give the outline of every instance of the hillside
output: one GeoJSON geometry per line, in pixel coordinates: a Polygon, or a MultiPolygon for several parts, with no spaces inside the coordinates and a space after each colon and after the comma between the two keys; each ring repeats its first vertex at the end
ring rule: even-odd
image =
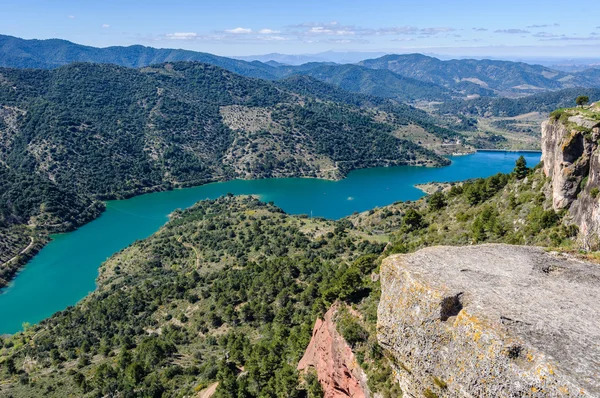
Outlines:
{"type": "Polygon", "coordinates": [[[464,87],[477,87],[500,94],[532,94],[540,91],[551,90],[581,86],[592,87],[600,87],[600,82],[597,71],[593,70],[570,74],[565,72],[558,71],[539,65],[532,65],[519,62],[488,60],[476,60],[472,59],[443,61],[435,58],[419,54],[408,54],[404,55],[388,55],[375,59],[362,61],[359,64],[368,68],[389,70],[400,75],[439,85],[457,91],[464,87]]]}
{"type": "Polygon", "coordinates": [[[445,114],[461,114],[487,117],[491,116],[498,117],[512,117],[533,112],[549,113],[556,109],[573,106],[576,98],[580,95],[585,95],[589,97],[591,101],[595,101],[600,100],[600,89],[592,88],[571,88],[550,92],[540,93],[517,99],[480,97],[475,99],[460,101],[450,101],[437,105],[438,112],[445,114]]]}
{"type": "Polygon", "coordinates": [[[335,327],[350,347],[368,379],[368,389],[390,397],[399,395],[389,364],[377,345],[375,323],[380,291],[377,275],[381,257],[441,243],[459,245],[480,242],[503,242],[570,246],[572,233],[560,224],[560,215],[542,207],[548,200],[541,192],[545,180],[540,170],[531,171],[517,166],[515,173],[455,185],[451,190],[411,203],[401,203],[363,213],[336,222],[288,216],[278,209],[251,198],[226,197],[213,201],[204,201],[187,210],[174,213],[170,222],[149,238],[114,255],[101,267],[98,289],[80,303],[21,333],[1,340],[0,359],[2,365],[0,393],[20,397],[43,394],[49,397],[121,394],[141,395],[190,395],[218,381],[216,396],[304,396],[318,396],[319,387],[314,374],[295,371],[309,343],[313,323],[335,300],[343,304],[334,320],[335,327]],[[344,302],[353,306],[347,311],[344,302]]]}
{"type": "Polygon", "coordinates": [[[0,34],[0,67],[19,68],[51,69],[78,62],[111,64],[135,68],[168,62],[187,61],[201,62],[217,66],[245,76],[267,79],[274,79],[278,77],[277,70],[269,65],[258,62],[248,62],[201,52],[178,49],[159,49],[137,45],[126,47],[116,47],[99,48],[82,45],[59,39],[39,40],[28,40],[0,34]]]}
{"type": "MultiPolygon", "coordinates": [[[[414,125],[434,138],[438,146],[457,133],[434,125],[431,117],[408,106],[355,95],[316,81],[304,82],[298,92],[293,86],[243,77],[214,66],[182,62],[137,69],[97,64],[74,64],[51,70],[0,69],[0,76],[0,182],[0,228],[28,224],[33,228],[51,231],[68,231],[96,217],[103,205],[96,200],[127,197],[141,193],[234,178],[257,178],[298,176],[341,178],[350,170],[367,167],[408,164],[437,166],[447,164],[448,160],[408,140],[396,136],[397,131],[414,125]]],[[[9,258],[19,253],[23,245],[14,245],[9,258]]]]}
{"type": "Polygon", "coordinates": [[[392,98],[403,102],[426,101],[444,101],[456,97],[462,97],[461,94],[434,84],[402,76],[387,70],[376,70],[354,65],[307,64],[300,67],[278,67],[287,75],[300,74],[312,77],[321,81],[335,85],[347,91],[387,98],[392,98]]]}

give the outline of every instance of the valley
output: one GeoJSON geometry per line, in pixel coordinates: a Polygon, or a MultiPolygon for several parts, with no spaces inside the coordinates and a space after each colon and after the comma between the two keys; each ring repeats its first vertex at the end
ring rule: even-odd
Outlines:
{"type": "MultiPolygon", "coordinates": [[[[46,397],[360,398],[597,397],[600,391],[597,313],[600,237],[600,73],[598,68],[553,67],[492,59],[442,58],[418,53],[378,54],[355,63],[250,61],[191,50],[134,46],[91,47],[59,39],[34,40],[0,34],[0,395],[13,398],[46,397]]],[[[400,28],[375,30],[331,23],[291,25],[280,30],[237,27],[201,35],[191,32],[161,34],[190,47],[236,38],[245,44],[303,38],[357,35],[374,39],[391,34],[429,40],[462,36],[452,28],[400,28]]],[[[523,29],[498,30],[493,35],[531,34],[523,29]]],[[[486,28],[467,28],[483,36],[486,28]]],[[[69,14],[73,26],[81,20],[69,14]]]]}
{"type": "MultiPolygon", "coordinates": [[[[214,199],[229,193],[240,195],[254,195],[264,202],[272,202],[289,214],[336,220],[349,216],[354,213],[389,205],[400,200],[416,200],[423,195],[414,185],[429,181],[455,181],[488,176],[497,172],[510,172],[519,153],[483,153],[453,158],[452,165],[441,168],[425,168],[408,166],[359,170],[350,173],[347,178],[337,181],[303,178],[240,180],[207,184],[196,187],[146,194],[129,199],[106,202],[106,209],[100,217],[72,232],[53,236],[51,241],[18,275],[0,296],[0,334],[18,332],[26,322],[33,324],[79,301],[95,288],[100,265],[109,257],[137,240],[146,238],[163,225],[174,211],[189,207],[199,200],[214,199]]],[[[524,154],[532,166],[539,161],[539,153],[524,154]]],[[[373,235],[373,239],[386,243],[389,237],[373,235]]]]}

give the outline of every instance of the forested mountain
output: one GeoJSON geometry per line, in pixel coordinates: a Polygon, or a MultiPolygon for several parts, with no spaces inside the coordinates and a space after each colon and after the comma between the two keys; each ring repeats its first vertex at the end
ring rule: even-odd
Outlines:
{"type": "Polygon", "coordinates": [[[275,80],[298,74],[305,74],[326,82],[337,85],[349,91],[398,99],[403,101],[426,100],[430,101],[451,98],[452,94],[460,97],[460,94],[435,85],[397,75],[391,72],[373,70],[353,65],[342,65],[325,62],[314,62],[296,66],[273,63],[250,62],[193,51],[172,49],[158,49],[140,46],[98,48],[80,45],[64,40],[53,39],[49,40],[26,40],[9,36],[0,35],[0,66],[19,68],[37,68],[50,69],[76,62],[105,63],[137,68],[166,62],[185,61],[197,61],[221,67],[244,76],[275,80]]]}
{"type": "Polygon", "coordinates": [[[309,64],[308,66],[291,68],[279,67],[293,74],[303,74],[334,85],[348,91],[388,98],[409,102],[421,100],[428,101],[443,101],[462,95],[434,84],[402,76],[386,70],[378,70],[370,69],[356,65],[321,65],[309,64]]]}
{"type": "Polygon", "coordinates": [[[166,62],[185,61],[196,61],[218,66],[244,76],[275,80],[301,74],[310,76],[352,92],[374,95],[406,102],[421,101],[443,101],[456,97],[460,98],[469,95],[493,96],[507,94],[528,94],[573,87],[600,87],[600,69],[592,69],[575,73],[556,71],[546,67],[515,62],[484,60],[443,60],[418,54],[400,55],[387,55],[380,58],[362,61],[357,65],[326,62],[314,62],[293,66],[275,62],[265,63],[254,61],[250,62],[198,52],[178,49],[158,49],[142,46],[95,48],[57,39],[45,40],[26,40],[0,34],[0,66],[19,68],[35,68],[50,69],[76,62],[106,63],[129,67],[142,67],[166,62]]]}
{"type": "Polygon", "coordinates": [[[222,179],[303,176],[339,178],[352,169],[367,167],[406,164],[440,165],[449,163],[446,159],[412,142],[395,137],[393,133],[404,125],[416,125],[438,137],[441,142],[457,133],[436,126],[424,112],[391,101],[352,94],[314,80],[306,81],[299,91],[293,85],[243,77],[214,66],[198,63],[180,62],[135,69],[110,65],[78,63],[51,70],[0,69],[0,204],[0,228],[23,223],[52,230],[69,230],[95,216],[102,206],[93,200],[122,197],[178,186],[196,185],[222,179]]]}
{"type": "Polygon", "coordinates": [[[259,62],[250,62],[194,51],[178,49],[159,49],[137,45],[125,47],[115,46],[116,47],[98,48],[76,44],[69,41],[57,39],[41,40],[27,40],[10,36],[0,35],[0,67],[51,69],[77,62],[101,63],[112,64],[135,68],[168,62],[185,61],[192,61],[201,62],[217,66],[245,76],[267,79],[275,79],[279,77],[279,72],[272,66],[259,62]]]}
{"type": "Polygon", "coordinates": [[[435,58],[419,54],[409,54],[405,55],[387,55],[376,59],[366,60],[358,63],[368,68],[389,70],[400,75],[440,85],[453,90],[459,90],[464,85],[477,85],[484,89],[492,90],[499,93],[507,92],[524,93],[533,93],[540,90],[555,90],[579,86],[596,87],[600,86],[600,80],[597,72],[593,70],[570,74],[565,72],[556,71],[546,67],[518,62],[487,60],[476,60],[472,59],[443,61],[435,58]]]}
{"type": "Polygon", "coordinates": [[[571,88],[557,91],[547,92],[516,99],[482,97],[470,100],[460,100],[450,101],[437,105],[438,111],[444,114],[461,114],[481,116],[508,117],[512,117],[532,112],[537,112],[548,113],[558,108],[571,107],[575,105],[575,100],[578,96],[583,95],[588,96],[590,101],[594,102],[600,100],[600,89],[592,88],[571,88]]]}

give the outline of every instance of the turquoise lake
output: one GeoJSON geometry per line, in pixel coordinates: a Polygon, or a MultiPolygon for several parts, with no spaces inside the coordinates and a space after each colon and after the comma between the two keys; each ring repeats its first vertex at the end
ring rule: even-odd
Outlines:
{"type": "Polygon", "coordinates": [[[423,196],[422,192],[414,187],[415,184],[436,181],[457,181],[479,177],[486,177],[499,172],[511,172],[519,155],[524,155],[530,167],[540,161],[540,153],[484,152],[453,158],[450,166],[438,169],[407,166],[358,170],[349,174],[346,179],[339,181],[293,178],[244,181],[240,180],[209,184],[197,187],[148,194],[125,200],[107,202],[107,210],[97,219],[73,232],[54,236],[51,242],[36,255],[0,295],[0,334],[8,334],[20,331],[24,322],[36,323],[58,311],[75,304],[95,288],[95,282],[100,264],[113,254],[137,240],[145,238],[159,229],[168,219],[168,215],[175,209],[188,207],[200,200],[217,198],[227,193],[258,195],[263,201],[272,201],[289,214],[311,214],[332,219],[337,219],[351,214],[398,201],[415,200],[423,196]]]}

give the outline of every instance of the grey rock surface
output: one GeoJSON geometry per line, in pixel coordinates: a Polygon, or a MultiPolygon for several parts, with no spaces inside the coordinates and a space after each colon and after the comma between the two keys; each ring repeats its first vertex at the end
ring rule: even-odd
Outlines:
{"type": "Polygon", "coordinates": [[[585,132],[570,129],[559,121],[553,122],[547,121],[542,124],[542,158],[545,174],[552,179],[553,197],[553,208],[558,210],[569,207],[577,198],[582,180],[589,174],[590,158],[596,146],[596,142],[587,138],[585,132]]]}
{"type": "Polygon", "coordinates": [[[482,245],[466,247],[435,247],[424,249],[412,254],[391,256],[383,262],[381,273],[382,295],[378,310],[378,339],[392,360],[398,381],[408,397],[438,396],[445,397],[600,397],[600,266],[562,255],[548,253],[539,248],[504,245],[482,245]]]}
{"type": "Polygon", "coordinates": [[[580,115],[575,115],[577,116],[572,116],[568,118],[568,121],[574,123],[578,125],[586,128],[591,129],[597,126],[600,124],[598,121],[587,119],[580,115]]]}
{"type": "MultiPolygon", "coordinates": [[[[600,138],[600,128],[594,127],[591,132],[580,131],[570,128],[559,121],[550,121],[542,123],[542,158],[545,174],[551,179],[553,206],[555,210],[569,209],[569,215],[566,219],[567,223],[574,224],[579,228],[578,239],[581,247],[587,250],[600,250],[600,196],[598,192],[600,188],[600,152],[598,145],[600,138]]],[[[581,116],[572,116],[569,120],[576,118],[581,116]]]]}

